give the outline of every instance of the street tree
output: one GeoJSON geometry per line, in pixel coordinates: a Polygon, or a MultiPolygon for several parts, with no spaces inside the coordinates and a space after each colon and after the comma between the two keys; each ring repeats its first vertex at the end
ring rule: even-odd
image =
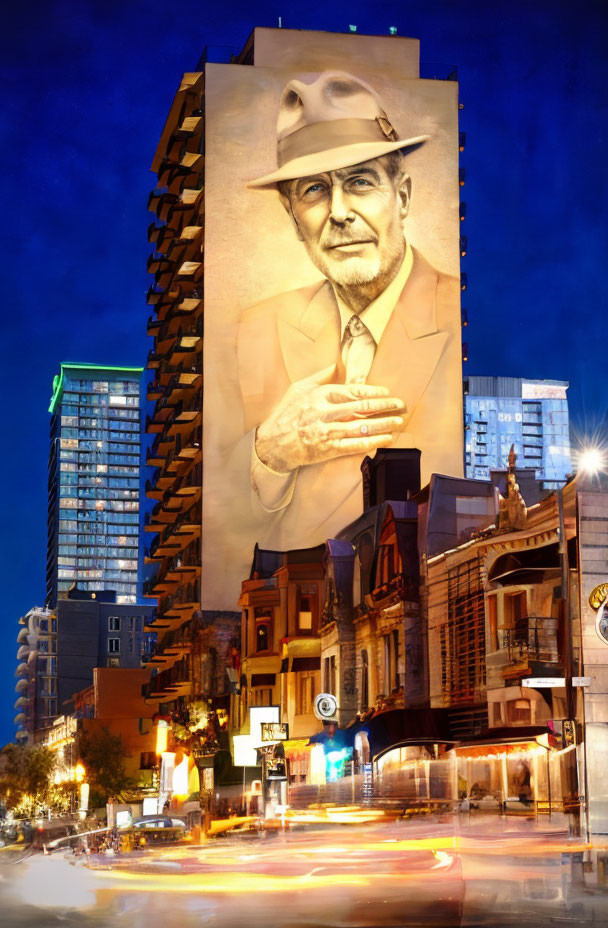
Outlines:
{"type": "Polygon", "coordinates": [[[47,804],[52,785],[52,775],[55,767],[56,757],[45,745],[20,745],[12,743],[5,746],[0,753],[0,793],[7,808],[13,809],[17,807],[29,796],[34,806],[43,806],[47,804]]]}
{"type": "Polygon", "coordinates": [[[78,752],[80,759],[86,770],[86,777],[91,787],[91,804],[104,804],[110,796],[119,797],[121,793],[135,785],[133,780],[128,777],[125,766],[126,752],[121,736],[113,733],[105,725],[104,728],[81,732],[78,739],[78,752]]]}

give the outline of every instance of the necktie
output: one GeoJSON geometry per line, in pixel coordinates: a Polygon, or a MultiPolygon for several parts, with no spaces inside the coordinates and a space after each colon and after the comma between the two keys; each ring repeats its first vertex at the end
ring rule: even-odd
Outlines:
{"type": "Polygon", "coordinates": [[[345,378],[345,383],[364,383],[368,375],[372,365],[376,349],[376,342],[368,329],[356,313],[351,317],[344,331],[341,354],[346,373],[345,378]]]}

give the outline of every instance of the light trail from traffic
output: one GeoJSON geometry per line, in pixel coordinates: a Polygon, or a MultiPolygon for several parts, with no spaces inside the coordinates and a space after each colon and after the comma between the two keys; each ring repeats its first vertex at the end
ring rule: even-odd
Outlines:
{"type": "Polygon", "coordinates": [[[4,872],[0,898],[4,913],[21,912],[18,925],[33,928],[59,918],[78,919],[79,928],[121,927],[128,911],[130,928],[159,928],[169,923],[185,928],[210,922],[217,928],[335,928],[403,928],[422,925],[437,928],[489,925],[493,928],[550,924],[549,915],[563,917],[572,896],[565,862],[590,847],[559,834],[544,834],[523,825],[498,832],[496,821],[485,831],[458,833],[447,825],[418,820],[350,826],[317,827],[255,835],[235,835],[210,839],[201,845],[155,847],[116,856],[38,855],[4,872]]]}

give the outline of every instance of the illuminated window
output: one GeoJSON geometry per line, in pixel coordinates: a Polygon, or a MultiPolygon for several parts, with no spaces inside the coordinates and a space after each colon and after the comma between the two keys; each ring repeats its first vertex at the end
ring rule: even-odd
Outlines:
{"type": "Polygon", "coordinates": [[[313,707],[315,695],[315,676],[314,672],[304,672],[297,675],[296,694],[296,714],[309,714],[313,712],[313,707]]]}
{"type": "Polygon", "coordinates": [[[270,607],[256,607],[254,612],[256,635],[255,639],[256,643],[256,651],[264,651],[272,649],[272,613],[270,607]]]}
{"type": "Polygon", "coordinates": [[[300,584],[297,588],[297,630],[298,634],[308,635],[313,633],[318,623],[318,590],[316,584],[308,583],[310,584],[300,584]]]}

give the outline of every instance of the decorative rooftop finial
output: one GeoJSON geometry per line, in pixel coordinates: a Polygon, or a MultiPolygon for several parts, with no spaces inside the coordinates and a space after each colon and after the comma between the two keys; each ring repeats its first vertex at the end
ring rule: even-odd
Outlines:
{"type": "Polygon", "coordinates": [[[508,459],[508,467],[509,473],[515,473],[515,469],[517,457],[517,455],[514,448],[514,444],[512,444],[509,452],[508,459]]]}
{"type": "Polygon", "coordinates": [[[526,522],[527,510],[525,503],[520,493],[516,477],[516,466],[517,454],[512,443],[508,457],[507,490],[506,497],[501,496],[499,502],[499,510],[497,524],[497,531],[501,532],[517,530],[523,528],[526,522]]]}

